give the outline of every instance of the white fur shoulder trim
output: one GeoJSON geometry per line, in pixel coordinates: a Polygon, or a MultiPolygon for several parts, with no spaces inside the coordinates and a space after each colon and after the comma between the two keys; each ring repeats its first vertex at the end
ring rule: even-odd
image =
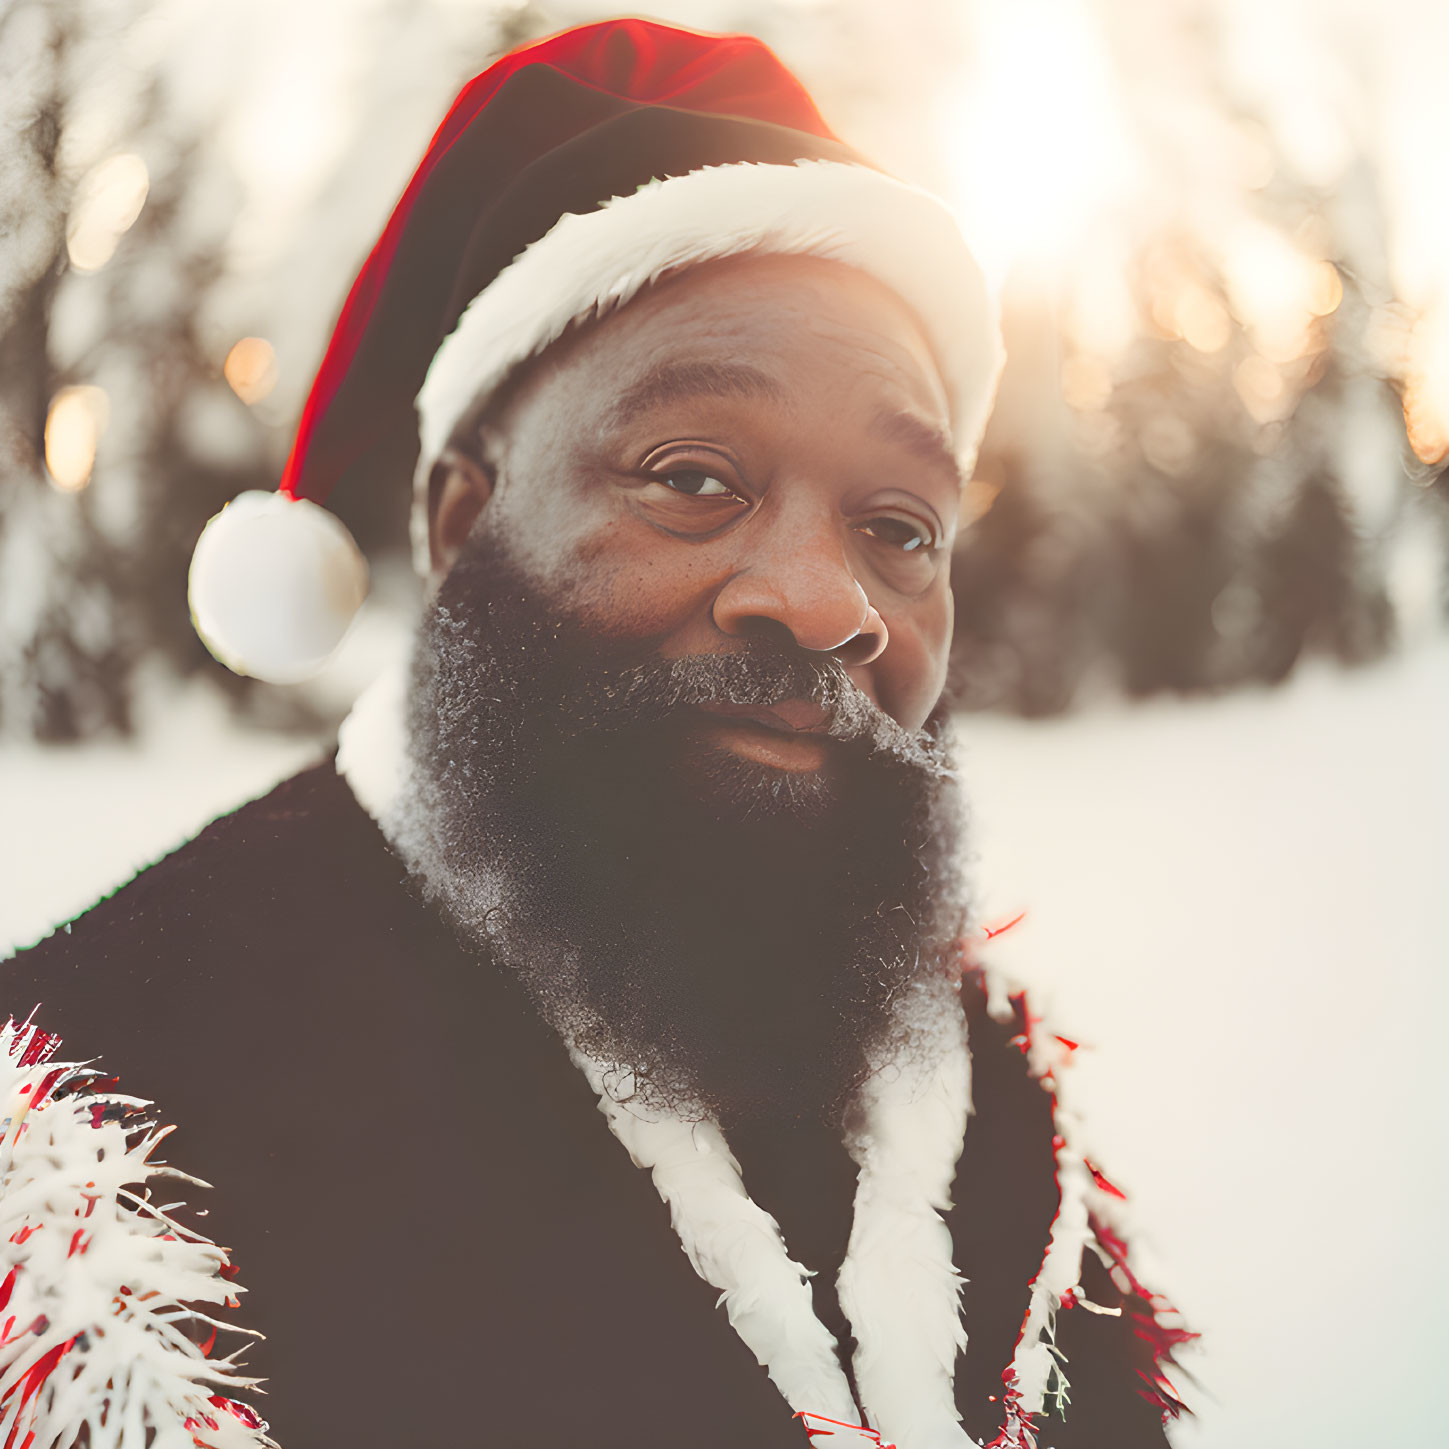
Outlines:
{"type": "Polygon", "coordinates": [[[405,656],[390,663],[361,694],[339,729],[336,767],[361,805],[380,826],[386,824],[403,788],[406,754],[406,708],[409,677],[409,660],[405,656]]]}

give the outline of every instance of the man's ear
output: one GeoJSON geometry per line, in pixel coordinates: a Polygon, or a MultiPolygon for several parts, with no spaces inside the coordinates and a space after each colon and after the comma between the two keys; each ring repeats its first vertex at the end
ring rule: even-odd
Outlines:
{"type": "Polygon", "coordinates": [[[493,492],[494,480],[492,470],[483,463],[457,449],[450,448],[445,450],[433,468],[429,481],[429,535],[431,572],[436,576],[444,575],[450,570],[474,523],[493,492]]]}

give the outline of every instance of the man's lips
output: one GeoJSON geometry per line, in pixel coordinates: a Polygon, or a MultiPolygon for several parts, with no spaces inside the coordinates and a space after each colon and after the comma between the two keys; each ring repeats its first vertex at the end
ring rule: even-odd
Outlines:
{"type": "Polygon", "coordinates": [[[706,732],[721,746],[740,756],[776,769],[793,773],[818,771],[826,765],[833,744],[826,732],[829,720],[826,710],[805,699],[789,699],[769,706],[747,705],[716,701],[697,706],[704,719],[706,732]]]}
{"type": "Polygon", "coordinates": [[[705,713],[724,718],[750,722],[787,734],[801,733],[824,734],[829,726],[829,716],[821,706],[807,699],[797,698],[782,701],[766,706],[714,701],[697,706],[705,713]]]}

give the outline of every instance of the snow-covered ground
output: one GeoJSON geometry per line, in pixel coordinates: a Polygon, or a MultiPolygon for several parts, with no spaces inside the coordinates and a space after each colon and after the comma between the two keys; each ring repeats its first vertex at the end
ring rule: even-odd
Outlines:
{"type": "Polygon", "coordinates": [[[978,813],[979,876],[987,921],[1028,908],[1027,921],[994,943],[995,962],[1032,985],[1061,1031],[1084,1042],[1067,1087],[1098,1157],[1128,1193],[1160,1278],[1203,1337],[1197,1419],[1174,1436],[1181,1449],[1340,1449],[1445,1442],[1435,1395],[1449,1343],[1442,1306],[1449,1294],[1449,1263],[1440,1247],[1449,1181],[1449,1098],[1441,1065],[1449,1008],[1449,650],[1443,642],[1361,673],[1309,667],[1281,692],[1244,693],[1205,703],[1159,702],[1039,724],[983,717],[963,722],[978,813]]]}
{"type": "MultiPolygon", "coordinates": [[[[1199,1418],[1175,1436],[1181,1449],[1340,1448],[1432,1441],[1439,1368],[1449,1348],[1441,1304],[1449,1297],[1449,1264],[1437,1247],[1449,1184],[1449,1101],[1438,1068],[1449,1012],[1449,645],[1441,642],[1357,674],[1310,666],[1282,691],[1112,707],[1045,724],[976,716],[961,723],[974,799],[982,915],[989,923],[1028,910],[1026,921],[991,945],[993,962],[1030,984],[1060,1030],[1085,1042],[1067,1086],[1094,1153],[1129,1192],[1157,1277],[1206,1337],[1197,1360],[1199,1418]]],[[[317,756],[323,743],[242,733],[198,692],[153,707],[138,745],[0,754],[0,948],[33,939],[227,808],[317,756]]]]}

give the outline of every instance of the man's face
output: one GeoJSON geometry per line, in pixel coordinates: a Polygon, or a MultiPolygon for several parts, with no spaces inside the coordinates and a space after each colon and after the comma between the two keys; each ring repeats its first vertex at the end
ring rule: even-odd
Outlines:
{"type": "MultiPolygon", "coordinates": [[[[609,318],[556,345],[533,367],[485,432],[483,468],[459,457],[435,499],[433,547],[437,575],[450,568],[478,511],[541,587],[605,638],[644,644],[666,658],[727,652],[747,637],[769,637],[838,658],[863,692],[909,732],[921,728],[943,690],[952,622],[949,565],[961,484],[951,448],[944,389],[920,329],[904,306],[882,285],[841,265],[811,258],[758,257],[706,264],[664,281],[609,318]]],[[[815,734],[819,713],[802,701],[767,713],[703,713],[696,726],[700,742],[784,772],[814,772],[828,765],[829,747],[815,734]]]]}
{"type": "Polygon", "coordinates": [[[956,490],[939,381],[909,315],[877,285],[826,262],[756,259],[697,269],[548,353],[484,430],[481,463],[457,457],[439,495],[432,536],[438,577],[415,647],[409,726],[410,785],[393,828],[394,845],[463,936],[512,969],[561,1035],[597,1060],[621,1066],[657,1102],[720,1114],[836,1112],[867,1073],[920,1032],[908,1004],[937,1000],[942,962],[963,919],[958,847],[959,804],[937,705],[949,642],[948,560],[956,490]]]}

